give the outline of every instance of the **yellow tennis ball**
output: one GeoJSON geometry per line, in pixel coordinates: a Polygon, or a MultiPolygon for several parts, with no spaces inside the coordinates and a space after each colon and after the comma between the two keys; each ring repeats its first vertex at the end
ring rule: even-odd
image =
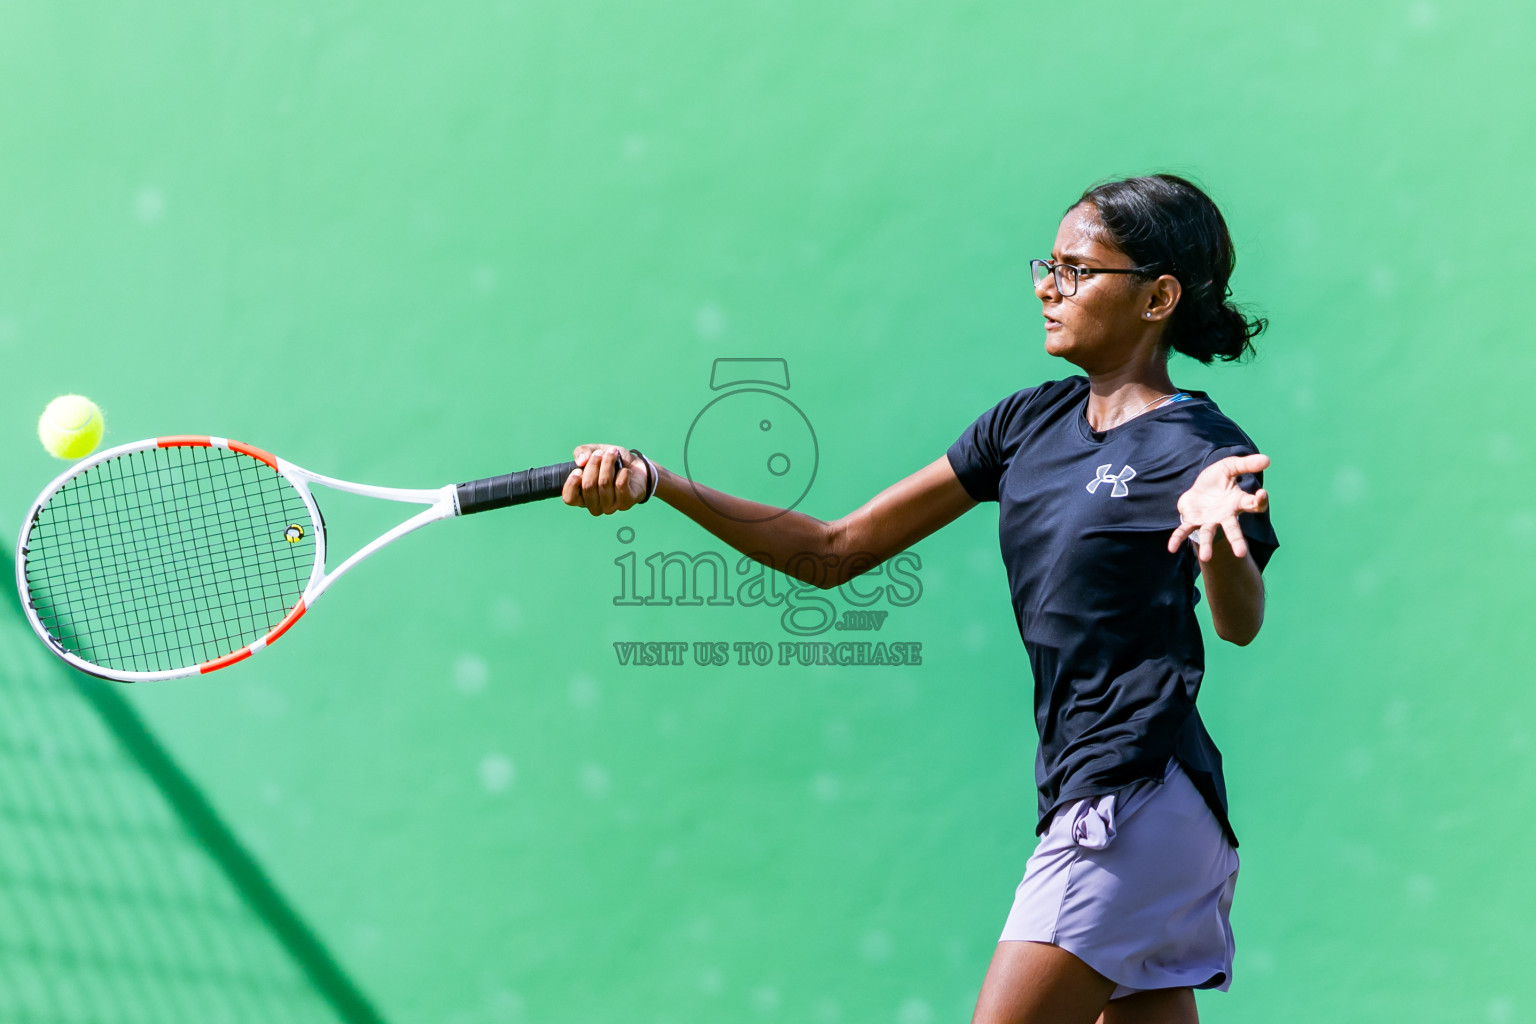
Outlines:
{"type": "Polygon", "coordinates": [[[101,440],[104,432],[104,419],[101,411],[95,403],[80,395],[66,395],[55,399],[48,404],[39,421],[38,432],[43,445],[49,453],[58,458],[72,460],[83,458],[94,450],[101,440]]]}

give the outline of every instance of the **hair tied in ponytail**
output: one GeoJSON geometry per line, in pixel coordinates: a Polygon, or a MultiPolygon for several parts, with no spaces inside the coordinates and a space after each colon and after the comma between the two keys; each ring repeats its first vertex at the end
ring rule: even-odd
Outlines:
{"type": "Polygon", "coordinates": [[[1092,205],[1107,232],[1107,240],[1140,267],[1167,267],[1185,291],[1168,323],[1166,338],[1170,348],[1207,365],[1215,359],[1234,362],[1254,353],[1253,340],[1268,326],[1265,317],[1248,317],[1231,302],[1230,278],[1237,261],[1225,220],[1212,200],[1196,184],[1175,175],[1161,174],[1102,183],[1087,190],[1073,206],[1092,205]]]}

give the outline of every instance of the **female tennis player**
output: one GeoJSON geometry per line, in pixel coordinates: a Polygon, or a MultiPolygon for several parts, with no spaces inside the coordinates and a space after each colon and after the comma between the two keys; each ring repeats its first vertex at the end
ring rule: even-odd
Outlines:
{"type": "Polygon", "coordinates": [[[832,523],[708,490],[634,452],[612,445],[580,445],[562,499],[595,515],[615,513],[656,495],[744,554],[820,587],[832,587],[911,546],[981,502],[999,502],[1001,547],[1018,624],[1034,676],[1040,842],[1027,864],[983,984],[973,1020],[977,1024],[1156,1024],[1197,1021],[1194,988],[1228,988],[1234,949],[1229,915],[1239,864],[1218,751],[1194,707],[1204,668],[1197,573],[1217,636],[1240,646],[1253,641],[1264,618],[1263,569],[1276,546],[1261,474],[1269,461],[1205,393],[1175,388],[1167,371],[1170,350],[1206,363],[1247,355],[1266,322],[1247,318],[1227,301],[1235,256],[1222,214],[1197,186],[1170,174],[1104,183],[1085,192],[1062,219],[1050,260],[1033,260],[1035,291],[1043,306],[1046,349],[1083,372],[1010,394],[964,430],[943,456],[832,523]],[[808,576],[824,564],[838,567],[820,579],[808,576]]]}

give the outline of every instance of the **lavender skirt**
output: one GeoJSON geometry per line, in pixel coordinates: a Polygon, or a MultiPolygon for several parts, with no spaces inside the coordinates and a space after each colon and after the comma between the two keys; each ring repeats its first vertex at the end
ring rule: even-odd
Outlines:
{"type": "Polygon", "coordinates": [[[999,941],[1034,941],[1059,945],[1117,984],[1112,1000],[1148,989],[1182,987],[1228,989],[1235,947],[1229,916],[1240,861],[1208,806],[1177,762],[1171,760],[1163,781],[1140,781],[1109,795],[1080,799],[1057,810],[1029,862],[999,941]]]}

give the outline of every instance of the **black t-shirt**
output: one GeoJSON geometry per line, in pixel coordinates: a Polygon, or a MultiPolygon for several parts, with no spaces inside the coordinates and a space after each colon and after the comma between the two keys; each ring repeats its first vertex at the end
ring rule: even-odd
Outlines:
{"type": "MultiPolygon", "coordinates": [[[[1148,411],[1106,432],[1093,432],[1086,418],[1088,382],[1079,375],[1016,392],[985,413],[948,448],[948,459],[963,486],[975,500],[1000,502],[999,535],[1019,629],[1033,670],[1035,717],[1041,738],[1035,766],[1039,795],[1037,832],[1044,832],[1054,808],[1078,798],[1105,794],[1142,779],[1162,779],[1169,757],[1177,757],[1236,846],[1228,819],[1221,756],[1194,707],[1204,671],[1203,641],[1196,616],[1198,561],[1189,544],[1170,555],[1166,541],[1179,523],[1177,501],[1204,468],[1223,457],[1257,452],[1255,445],[1204,393],[1148,411]]],[[[1241,515],[1240,525],[1261,570],[1278,544],[1267,513],[1241,515]]],[[[1250,493],[1262,485],[1261,473],[1240,480],[1250,493]]]]}

